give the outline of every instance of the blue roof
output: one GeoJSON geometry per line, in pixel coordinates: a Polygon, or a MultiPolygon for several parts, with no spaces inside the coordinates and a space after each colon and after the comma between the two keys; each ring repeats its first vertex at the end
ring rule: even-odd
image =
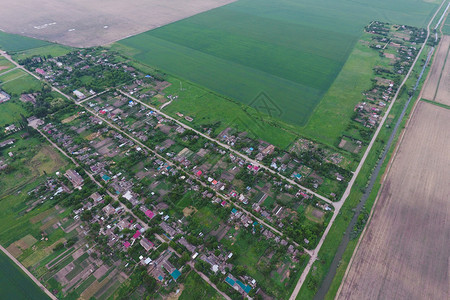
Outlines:
{"type": "Polygon", "coordinates": [[[234,215],[237,211],[234,207],[231,212],[232,212],[234,215]]]}
{"type": "Polygon", "coordinates": [[[172,272],[171,276],[175,279],[173,280],[177,280],[181,274],[181,272],[177,269],[176,269],[172,272]]]}
{"type": "Polygon", "coordinates": [[[300,174],[293,175],[297,178],[301,178],[303,176],[301,174],[300,174]]]}
{"type": "Polygon", "coordinates": [[[144,76],[147,78],[151,78],[151,76],[149,75],[144,76]]]}
{"type": "Polygon", "coordinates": [[[107,181],[111,179],[109,176],[105,175],[103,175],[102,178],[103,180],[107,181]]]}
{"type": "Polygon", "coordinates": [[[232,286],[234,286],[235,282],[234,280],[227,276],[227,279],[226,277],[225,281],[232,286]]]}
{"type": "Polygon", "coordinates": [[[245,285],[241,282],[238,279],[236,282],[247,294],[251,291],[251,287],[249,285],[245,285]]]}
{"type": "Polygon", "coordinates": [[[161,282],[163,279],[163,277],[161,276],[162,275],[158,276],[158,278],[161,282]]]}

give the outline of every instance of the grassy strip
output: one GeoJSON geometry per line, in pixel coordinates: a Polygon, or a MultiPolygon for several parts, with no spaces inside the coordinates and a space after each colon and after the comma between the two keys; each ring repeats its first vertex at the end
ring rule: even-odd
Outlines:
{"type": "Polygon", "coordinates": [[[434,101],[429,100],[421,98],[423,99],[420,100],[434,105],[448,109],[450,109],[450,106],[445,104],[434,101]]]}

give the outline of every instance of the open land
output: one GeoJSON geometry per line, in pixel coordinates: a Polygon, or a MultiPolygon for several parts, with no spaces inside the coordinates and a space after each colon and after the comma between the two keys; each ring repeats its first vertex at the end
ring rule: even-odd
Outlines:
{"type": "Polygon", "coordinates": [[[317,105],[336,78],[362,32],[362,28],[374,19],[418,26],[424,26],[434,7],[434,3],[420,2],[410,6],[410,1],[401,1],[393,3],[389,1],[365,1],[357,3],[350,1],[285,1],[281,4],[266,0],[262,1],[247,0],[238,2],[120,41],[115,48],[146,64],[156,66],[172,74],[183,77],[242,103],[256,107],[255,99],[264,91],[272,107],[263,111],[288,123],[304,126],[317,105]]]}
{"type": "Polygon", "coordinates": [[[139,0],[125,1],[113,0],[107,2],[96,0],[71,1],[69,8],[67,3],[55,0],[34,1],[30,0],[22,0],[9,3],[8,8],[1,11],[0,16],[2,23],[1,29],[7,32],[18,34],[77,47],[88,47],[102,45],[161,26],[232,2],[234,0],[210,0],[178,1],[157,1],[139,0]]]}
{"type": "Polygon", "coordinates": [[[32,280],[25,275],[20,270],[4,253],[0,251],[0,267],[2,271],[2,274],[7,274],[7,276],[0,276],[0,289],[2,292],[2,299],[34,299],[39,300],[50,299],[42,291],[41,289],[34,284],[32,280]]]}
{"type": "Polygon", "coordinates": [[[382,298],[416,298],[443,299],[448,298],[448,252],[449,236],[443,232],[448,232],[448,214],[449,204],[447,200],[450,193],[448,178],[450,140],[449,129],[450,111],[421,101],[417,106],[381,191],[371,222],[354,256],[346,278],[341,287],[340,299],[382,298]]]}
{"type": "Polygon", "coordinates": [[[437,50],[430,73],[424,88],[423,94],[423,98],[429,100],[438,102],[443,104],[450,105],[450,59],[448,59],[450,46],[450,36],[444,36],[441,41],[437,50]]]}

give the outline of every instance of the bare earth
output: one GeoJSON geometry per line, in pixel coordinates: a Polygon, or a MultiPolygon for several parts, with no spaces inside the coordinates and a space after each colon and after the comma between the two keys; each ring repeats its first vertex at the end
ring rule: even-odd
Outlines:
{"type": "Polygon", "coordinates": [[[450,105],[450,61],[449,57],[450,41],[450,36],[444,36],[441,41],[437,50],[432,66],[425,85],[424,84],[423,97],[424,99],[436,101],[445,104],[450,105]]]}
{"type": "Polygon", "coordinates": [[[424,102],[419,102],[383,186],[370,223],[353,258],[337,298],[342,299],[449,299],[449,273],[450,225],[449,220],[450,200],[450,110],[424,102]]]}
{"type": "Polygon", "coordinates": [[[6,9],[0,9],[1,30],[8,32],[37,38],[77,47],[87,47],[107,44],[130,36],[174,22],[205,11],[228,4],[237,0],[167,0],[163,1],[158,0],[50,0],[16,0],[8,2],[6,9]]]}

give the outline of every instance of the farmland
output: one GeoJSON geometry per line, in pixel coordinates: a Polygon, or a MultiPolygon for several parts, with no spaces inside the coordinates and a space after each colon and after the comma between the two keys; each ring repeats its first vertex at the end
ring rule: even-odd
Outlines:
{"type": "Polygon", "coordinates": [[[154,65],[172,74],[183,77],[242,103],[251,105],[254,98],[263,90],[280,109],[278,118],[289,123],[301,126],[305,125],[315,108],[336,78],[362,32],[363,27],[374,18],[419,26],[423,26],[435,4],[422,2],[407,6],[410,1],[400,1],[393,4],[388,1],[356,3],[347,1],[301,1],[285,1],[281,4],[270,1],[244,0],[120,41],[116,48],[121,49],[136,59],[149,65],[154,65]]]}
{"type": "Polygon", "coordinates": [[[19,300],[26,299],[34,299],[39,300],[44,299],[48,299],[48,296],[45,295],[40,288],[39,288],[9,259],[4,253],[0,251],[0,269],[2,270],[2,274],[7,274],[7,276],[0,276],[0,289],[2,292],[2,299],[15,299],[19,300]]]}
{"type": "Polygon", "coordinates": [[[9,32],[78,47],[88,47],[102,45],[167,24],[228,3],[234,0],[208,0],[180,1],[172,1],[164,2],[153,0],[135,0],[128,2],[117,0],[109,0],[106,6],[104,1],[80,0],[62,4],[59,0],[46,0],[38,2],[31,0],[18,0],[10,3],[7,9],[0,10],[0,17],[2,21],[2,30],[9,32]]]}
{"type": "Polygon", "coordinates": [[[425,85],[423,94],[423,98],[441,103],[446,105],[450,105],[450,88],[448,84],[450,77],[450,59],[448,59],[450,43],[450,36],[444,36],[438,48],[429,76],[425,85]]]}
{"type": "Polygon", "coordinates": [[[373,216],[348,269],[338,298],[344,299],[365,297],[396,298],[400,297],[411,298],[425,298],[444,299],[448,290],[448,271],[447,264],[442,262],[448,259],[447,251],[448,237],[441,236],[446,223],[448,206],[446,195],[450,192],[448,184],[449,140],[449,130],[442,130],[449,126],[449,110],[424,102],[419,102],[391,166],[374,209],[373,216]]]}

